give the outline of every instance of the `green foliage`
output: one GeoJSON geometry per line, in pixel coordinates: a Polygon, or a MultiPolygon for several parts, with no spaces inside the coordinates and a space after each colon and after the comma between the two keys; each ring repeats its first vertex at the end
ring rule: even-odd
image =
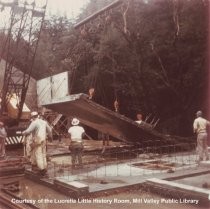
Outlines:
{"type": "MultiPolygon", "coordinates": [[[[89,88],[94,87],[96,91],[95,100],[113,110],[114,99],[118,99],[120,106],[120,112],[125,115],[134,119],[137,112],[141,112],[145,116],[151,113],[161,120],[158,128],[167,132],[185,135],[191,134],[191,129],[194,112],[199,109],[206,107],[207,99],[205,98],[207,89],[207,79],[208,75],[206,63],[207,49],[208,2],[195,0],[185,1],[179,0],[175,1],[171,0],[149,0],[147,4],[142,0],[125,1],[125,3],[117,8],[113,8],[111,12],[107,12],[79,29],[74,30],[72,26],[67,19],[57,18],[46,23],[45,29],[43,31],[36,66],[36,76],[42,75],[46,76],[67,70],[71,72],[71,93],[88,92],[89,88]]],[[[98,1],[92,0],[80,16],[80,20],[90,14],[104,6],[107,1],[98,1]]]]}

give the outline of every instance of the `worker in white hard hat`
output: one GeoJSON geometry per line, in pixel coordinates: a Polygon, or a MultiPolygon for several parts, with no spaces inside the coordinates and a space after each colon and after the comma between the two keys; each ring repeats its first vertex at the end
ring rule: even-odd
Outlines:
{"type": "Polygon", "coordinates": [[[194,121],[193,126],[193,130],[197,135],[197,150],[199,157],[198,163],[199,162],[205,159],[205,160],[209,160],[208,150],[207,139],[207,126],[209,126],[210,124],[210,122],[202,117],[202,111],[197,111],[196,114],[196,119],[194,121]]]}
{"type": "Polygon", "coordinates": [[[83,167],[82,162],[83,143],[83,139],[82,139],[85,133],[85,131],[83,127],[79,125],[80,121],[76,118],[73,118],[71,124],[73,125],[69,128],[68,132],[70,135],[70,144],[69,148],[71,152],[72,164],[72,168],[75,168],[76,164],[76,160],[78,160],[78,167],[83,167]]]}
{"type": "Polygon", "coordinates": [[[31,113],[31,118],[35,118],[38,117],[38,112],[34,111],[32,112],[31,113]]]}
{"type": "Polygon", "coordinates": [[[28,128],[24,131],[22,133],[23,135],[27,135],[32,134],[33,140],[33,146],[34,160],[33,158],[31,162],[32,164],[32,169],[36,167],[38,167],[37,168],[39,172],[42,176],[46,175],[47,171],[47,167],[46,150],[46,142],[47,134],[50,139],[52,139],[52,130],[51,128],[46,121],[43,120],[38,117],[38,112],[32,112],[31,115],[32,121],[28,128]]]}

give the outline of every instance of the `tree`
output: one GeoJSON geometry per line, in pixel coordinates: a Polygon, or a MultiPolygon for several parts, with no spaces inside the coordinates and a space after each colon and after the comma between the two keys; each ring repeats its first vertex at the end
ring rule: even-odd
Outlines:
{"type": "MultiPolygon", "coordinates": [[[[59,22],[53,22],[46,30],[49,32],[43,34],[42,46],[40,55],[43,65],[49,66],[49,60],[56,73],[66,70],[71,72],[71,93],[88,92],[89,88],[94,87],[96,91],[96,101],[111,109],[114,109],[113,104],[116,99],[120,102],[120,112],[125,115],[134,119],[137,112],[141,112],[145,115],[152,113],[162,120],[158,128],[167,132],[182,135],[187,135],[191,134],[191,125],[193,118],[194,112],[198,109],[206,107],[207,72],[207,59],[208,15],[208,1],[202,1],[192,0],[188,1],[174,0],[151,0],[146,3],[144,1],[137,0],[135,1],[127,1],[123,4],[102,15],[86,25],[79,30],[74,30],[70,23],[66,28],[64,22],[56,37],[56,44],[53,42],[54,38],[49,35],[55,32],[59,22]],[[50,49],[53,46],[58,48],[54,51],[50,49]],[[48,57],[48,62],[43,59],[48,57]]],[[[106,2],[92,0],[84,11],[80,18],[84,17],[88,14],[92,14],[95,9],[101,8],[106,2]]],[[[49,75],[49,70],[44,72],[49,75]]]]}

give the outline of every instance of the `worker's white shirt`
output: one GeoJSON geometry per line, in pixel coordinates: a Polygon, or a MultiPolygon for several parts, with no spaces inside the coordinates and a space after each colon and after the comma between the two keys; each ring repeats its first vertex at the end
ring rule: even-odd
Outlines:
{"type": "Polygon", "coordinates": [[[139,120],[135,121],[136,123],[141,124],[142,122],[142,120],[139,120]]]}
{"type": "Polygon", "coordinates": [[[41,119],[37,118],[38,119],[33,120],[29,126],[24,132],[23,130],[23,135],[27,135],[32,133],[33,137],[34,137],[35,143],[40,144],[41,142],[46,140],[46,138],[47,132],[52,138],[52,130],[50,126],[49,126],[47,122],[41,119]]]}
{"type": "Polygon", "coordinates": [[[194,132],[198,133],[196,134],[201,133],[205,133],[206,131],[207,125],[210,125],[210,122],[205,119],[201,117],[199,117],[195,119],[193,125],[194,132]]]}
{"type": "Polygon", "coordinates": [[[82,142],[82,136],[85,131],[83,127],[79,126],[73,126],[69,128],[68,132],[71,136],[71,140],[73,141],[82,142]]]}

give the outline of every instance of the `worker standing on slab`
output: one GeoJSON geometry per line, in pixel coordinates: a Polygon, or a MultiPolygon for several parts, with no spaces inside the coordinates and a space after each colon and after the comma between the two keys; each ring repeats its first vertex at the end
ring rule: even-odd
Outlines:
{"type": "Polygon", "coordinates": [[[210,125],[210,122],[202,117],[202,111],[198,111],[196,114],[196,118],[197,117],[194,121],[193,126],[194,133],[198,134],[197,135],[197,150],[199,157],[199,162],[203,160],[205,156],[206,161],[207,160],[209,160],[208,150],[207,141],[207,126],[210,125]]]}
{"type": "Polygon", "coordinates": [[[142,120],[142,114],[139,113],[136,115],[137,119],[135,122],[139,124],[143,124],[142,123],[143,118],[142,120]]]}
{"type": "Polygon", "coordinates": [[[28,128],[24,131],[22,133],[23,135],[27,135],[32,134],[33,140],[32,148],[33,150],[32,164],[32,168],[33,170],[36,166],[38,169],[39,173],[43,176],[46,174],[47,170],[46,148],[46,144],[47,134],[50,139],[52,139],[52,130],[51,128],[46,121],[43,120],[38,117],[38,112],[32,112],[31,115],[32,121],[28,128]]]}
{"type": "Polygon", "coordinates": [[[76,160],[78,160],[78,165],[79,167],[83,167],[82,163],[82,159],[83,147],[83,138],[85,134],[85,131],[83,127],[79,125],[80,121],[76,118],[73,118],[71,124],[73,125],[69,128],[68,132],[70,135],[70,143],[69,150],[71,151],[72,163],[72,168],[76,168],[75,167],[76,160]]]}
{"type": "Polygon", "coordinates": [[[4,123],[0,121],[0,158],[4,158],[5,156],[5,140],[7,136],[7,133],[4,126],[4,123]]]}

